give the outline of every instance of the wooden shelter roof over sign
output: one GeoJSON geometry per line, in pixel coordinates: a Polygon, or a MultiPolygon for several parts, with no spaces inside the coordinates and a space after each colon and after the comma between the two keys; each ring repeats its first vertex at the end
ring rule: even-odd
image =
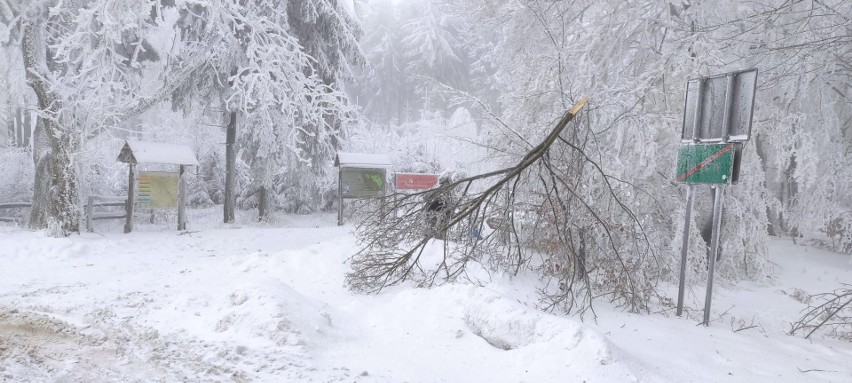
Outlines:
{"type": "Polygon", "coordinates": [[[334,165],[344,167],[375,168],[388,168],[392,166],[389,156],[382,154],[351,153],[347,152],[338,152],[334,165]]]}
{"type": "Polygon", "coordinates": [[[199,166],[198,161],[192,149],[186,145],[151,142],[132,141],[128,140],[123,147],[117,159],[119,162],[136,164],[141,163],[155,163],[199,166]]]}

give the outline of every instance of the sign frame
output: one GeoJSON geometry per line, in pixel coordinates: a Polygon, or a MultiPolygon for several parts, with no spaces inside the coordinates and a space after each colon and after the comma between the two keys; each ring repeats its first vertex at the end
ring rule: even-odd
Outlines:
{"type": "Polygon", "coordinates": [[[751,135],[758,72],[757,68],[753,68],[719,75],[692,79],[687,81],[683,118],[681,132],[681,141],[685,143],[692,142],[710,143],[743,142],[748,141],[751,135]]]}
{"type": "Polygon", "coordinates": [[[338,152],[335,158],[334,166],[338,167],[338,226],[343,225],[343,200],[349,198],[380,198],[385,196],[387,191],[388,177],[388,171],[392,167],[390,159],[387,155],[362,153],[342,152],[338,152]],[[360,184],[364,186],[374,181],[372,179],[377,176],[381,172],[382,186],[360,191],[364,193],[352,193],[352,184],[360,184]],[[360,171],[362,176],[360,180],[353,174],[360,171]],[[367,175],[366,172],[373,172],[373,175],[367,175]],[[346,191],[344,190],[347,183],[349,187],[346,191]],[[349,180],[344,180],[344,173],[349,180]],[[366,175],[368,178],[362,178],[366,175]]]}
{"type": "Polygon", "coordinates": [[[363,198],[372,198],[384,196],[387,185],[387,170],[381,168],[341,167],[340,172],[341,194],[342,198],[348,198],[352,199],[363,198]],[[375,177],[379,177],[381,181],[377,183],[375,177]]]}
{"type": "Polygon", "coordinates": [[[124,232],[129,234],[133,229],[133,216],[137,191],[135,185],[136,181],[137,165],[141,163],[153,163],[178,165],[178,180],[177,230],[186,230],[186,211],[187,190],[185,174],[188,166],[200,166],[192,148],[187,145],[171,144],[155,142],[147,142],[126,140],[116,160],[128,164],[128,196],[126,206],[126,218],[124,232]]]}

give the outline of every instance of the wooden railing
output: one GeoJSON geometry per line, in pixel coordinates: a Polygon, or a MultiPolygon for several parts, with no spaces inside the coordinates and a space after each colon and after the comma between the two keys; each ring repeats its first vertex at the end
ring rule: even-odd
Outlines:
{"type": "MultiPolygon", "coordinates": [[[[0,203],[0,211],[11,209],[30,208],[32,203],[28,202],[12,202],[10,203],[0,203]]],[[[12,216],[8,216],[0,215],[0,222],[15,222],[19,220],[18,218],[12,216]]]]}
{"type": "Polygon", "coordinates": [[[93,232],[93,220],[110,219],[122,219],[127,217],[126,209],[121,211],[96,211],[95,208],[112,207],[116,207],[120,206],[126,208],[127,200],[127,196],[100,196],[94,195],[88,197],[86,208],[86,227],[88,232],[93,232]]]}

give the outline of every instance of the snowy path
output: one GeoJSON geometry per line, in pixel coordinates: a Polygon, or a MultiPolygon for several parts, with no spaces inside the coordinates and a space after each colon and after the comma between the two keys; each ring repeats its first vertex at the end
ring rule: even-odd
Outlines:
{"type": "MultiPolygon", "coordinates": [[[[355,251],[354,241],[345,227],[211,229],[182,235],[170,231],[123,234],[86,234],[63,239],[44,238],[42,233],[0,231],[0,381],[124,382],[128,381],[345,382],[656,382],[707,381],[852,382],[852,345],[829,341],[813,342],[780,334],[775,330],[734,332],[726,326],[696,327],[694,321],[652,316],[637,316],[604,309],[597,326],[540,312],[518,303],[507,291],[531,288],[522,278],[511,282],[497,280],[489,286],[445,286],[429,290],[397,287],[376,296],[351,295],[343,286],[346,258],[355,251]],[[798,372],[796,368],[832,371],[798,372]]],[[[720,310],[743,299],[778,299],[780,286],[747,290],[723,289],[719,294],[720,310]]],[[[840,278],[848,277],[851,265],[816,262],[811,271],[840,278]]],[[[791,299],[779,308],[785,313],[802,305],[791,299]]],[[[785,252],[792,247],[780,243],[773,251],[785,252]]],[[[737,315],[744,316],[760,307],[749,307],[737,315]]]]}

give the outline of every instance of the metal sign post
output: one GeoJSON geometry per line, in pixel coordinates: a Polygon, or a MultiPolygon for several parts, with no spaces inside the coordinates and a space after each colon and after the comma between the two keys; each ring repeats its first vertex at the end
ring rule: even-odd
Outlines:
{"type": "Polygon", "coordinates": [[[711,246],[712,250],[708,262],[708,276],[705,300],[704,315],[702,325],[709,326],[710,311],[711,305],[714,274],[716,260],[719,254],[721,235],[722,207],[724,188],[713,186],[714,199],[712,227],[711,246]]]}
{"type": "Polygon", "coordinates": [[[687,200],[685,210],[685,221],[682,242],[681,256],[680,275],[678,293],[677,309],[676,314],[678,316],[682,316],[685,287],[685,279],[687,258],[689,239],[689,231],[691,220],[691,213],[693,202],[693,193],[694,187],[690,184],[687,189],[687,200]]]}
{"type": "Polygon", "coordinates": [[[708,327],[709,322],[715,264],[720,252],[721,240],[722,206],[725,185],[738,182],[743,143],[750,138],[757,77],[757,68],[704,78],[694,79],[687,82],[686,96],[681,137],[683,144],[678,153],[676,181],[688,184],[682,248],[678,299],[676,315],[681,316],[683,309],[690,224],[694,190],[693,184],[709,184],[713,188],[714,197],[711,245],[712,250],[708,260],[708,275],[703,324],[708,327]]]}

